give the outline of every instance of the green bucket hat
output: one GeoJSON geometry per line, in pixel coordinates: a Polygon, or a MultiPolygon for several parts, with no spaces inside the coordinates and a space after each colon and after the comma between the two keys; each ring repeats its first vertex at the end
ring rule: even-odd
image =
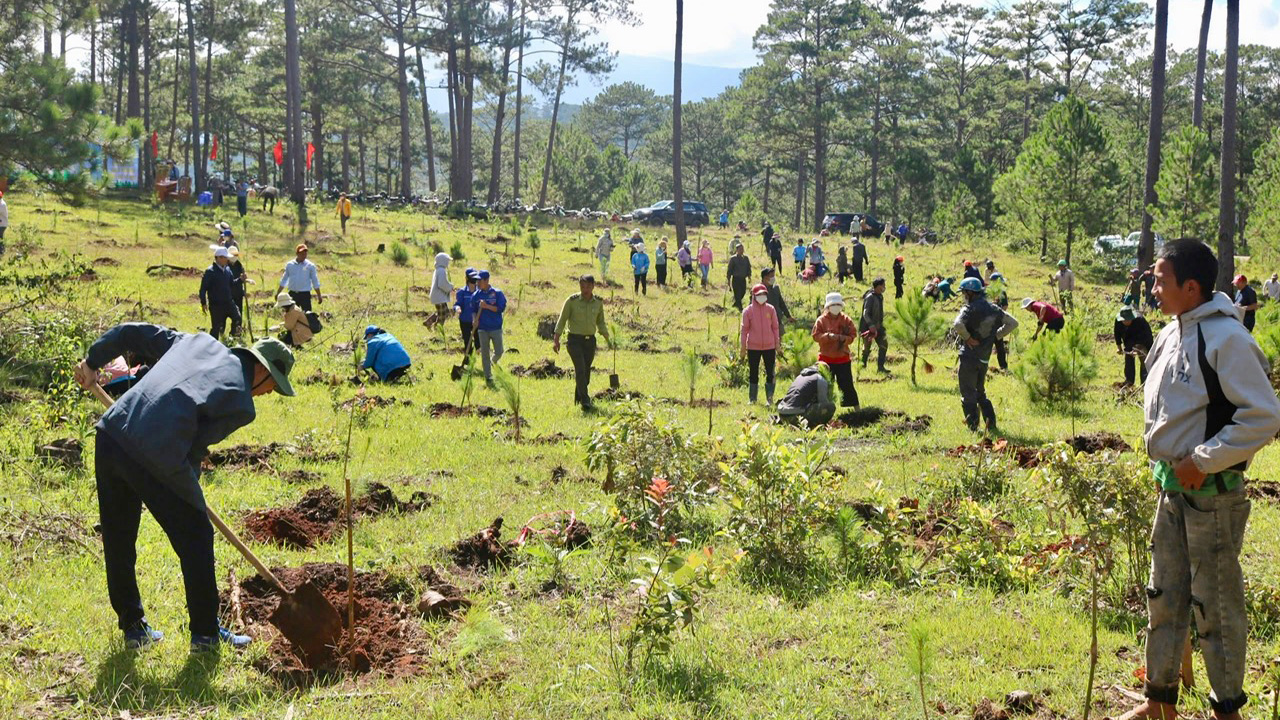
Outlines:
{"type": "Polygon", "coordinates": [[[257,341],[252,347],[233,348],[234,350],[247,353],[264,366],[268,370],[276,385],[276,392],[284,396],[294,396],[295,394],[288,377],[295,361],[293,354],[285,344],[274,338],[265,338],[257,341]]]}
{"type": "Polygon", "coordinates": [[[1122,322],[1132,321],[1136,319],[1137,315],[1134,309],[1126,306],[1120,310],[1117,316],[1117,321],[1122,322]]]}

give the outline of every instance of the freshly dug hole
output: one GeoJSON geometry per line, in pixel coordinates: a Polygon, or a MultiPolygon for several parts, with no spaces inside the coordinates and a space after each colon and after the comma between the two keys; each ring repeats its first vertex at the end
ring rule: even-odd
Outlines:
{"type": "Polygon", "coordinates": [[[473,535],[458,541],[449,550],[449,555],[455,564],[462,568],[477,570],[487,569],[508,564],[512,553],[512,543],[501,543],[501,529],[504,519],[498,516],[490,526],[473,535]]]}
{"type": "MultiPolygon", "coordinates": [[[[330,488],[322,487],[307,491],[295,505],[251,512],[244,517],[245,533],[250,539],[266,544],[276,544],[295,549],[310,548],[329,540],[340,530],[344,501],[330,488]]],[[[417,512],[431,506],[435,498],[423,491],[415,491],[408,502],[399,500],[387,486],[380,483],[370,483],[365,492],[352,502],[355,517],[375,517],[388,513],[417,512]]]]}
{"type": "Polygon", "coordinates": [[[1132,451],[1132,447],[1117,434],[1104,431],[1098,431],[1074,436],[1067,441],[1077,452],[1096,453],[1106,450],[1114,450],[1122,452],[1132,451]]]}

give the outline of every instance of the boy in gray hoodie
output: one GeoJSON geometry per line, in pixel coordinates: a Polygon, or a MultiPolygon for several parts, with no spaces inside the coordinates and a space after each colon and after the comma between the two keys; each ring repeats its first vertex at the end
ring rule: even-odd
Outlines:
{"type": "Polygon", "coordinates": [[[1155,295],[1163,312],[1176,318],[1159,333],[1146,359],[1150,372],[1145,388],[1145,443],[1160,490],[1152,533],[1152,575],[1147,589],[1149,616],[1146,658],[1146,701],[1122,718],[1176,718],[1180,661],[1193,614],[1211,688],[1210,703],[1216,720],[1234,720],[1247,700],[1243,687],[1247,633],[1244,587],[1239,557],[1251,505],[1244,492],[1244,472],[1252,457],[1280,432],[1280,404],[1268,379],[1266,358],[1243,325],[1230,297],[1213,291],[1218,264],[1207,245],[1188,239],[1166,245],[1155,267],[1155,295]]]}

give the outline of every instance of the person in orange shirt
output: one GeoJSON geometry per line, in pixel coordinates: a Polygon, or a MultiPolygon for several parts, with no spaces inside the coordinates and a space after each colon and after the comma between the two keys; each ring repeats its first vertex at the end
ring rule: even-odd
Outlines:
{"type": "Polygon", "coordinates": [[[841,392],[841,406],[858,408],[859,401],[852,377],[850,344],[857,335],[857,330],[851,318],[844,314],[844,301],[841,293],[833,292],[826,295],[823,312],[813,325],[812,336],[819,346],[819,361],[828,365],[841,392]]]}

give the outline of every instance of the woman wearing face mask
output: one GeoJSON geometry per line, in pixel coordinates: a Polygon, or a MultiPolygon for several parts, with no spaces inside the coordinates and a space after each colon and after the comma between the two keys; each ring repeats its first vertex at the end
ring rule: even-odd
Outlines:
{"type": "Polygon", "coordinates": [[[814,323],[812,336],[819,346],[819,360],[829,366],[842,395],[841,406],[858,408],[859,402],[853,381],[851,365],[850,343],[857,335],[856,327],[851,319],[843,314],[844,302],[841,293],[833,292],[826,295],[823,312],[814,323]]]}
{"type": "Polygon", "coordinates": [[[764,284],[757,284],[751,289],[752,301],[743,311],[740,332],[740,348],[747,356],[750,370],[749,399],[753,405],[758,399],[759,366],[762,358],[765,366],[765,393],[768,404],[772,407],[775,385],[775,372],[776,352],[780,345],[780,325],[776,311],[768,302],[769,288],[764,284]]]}

